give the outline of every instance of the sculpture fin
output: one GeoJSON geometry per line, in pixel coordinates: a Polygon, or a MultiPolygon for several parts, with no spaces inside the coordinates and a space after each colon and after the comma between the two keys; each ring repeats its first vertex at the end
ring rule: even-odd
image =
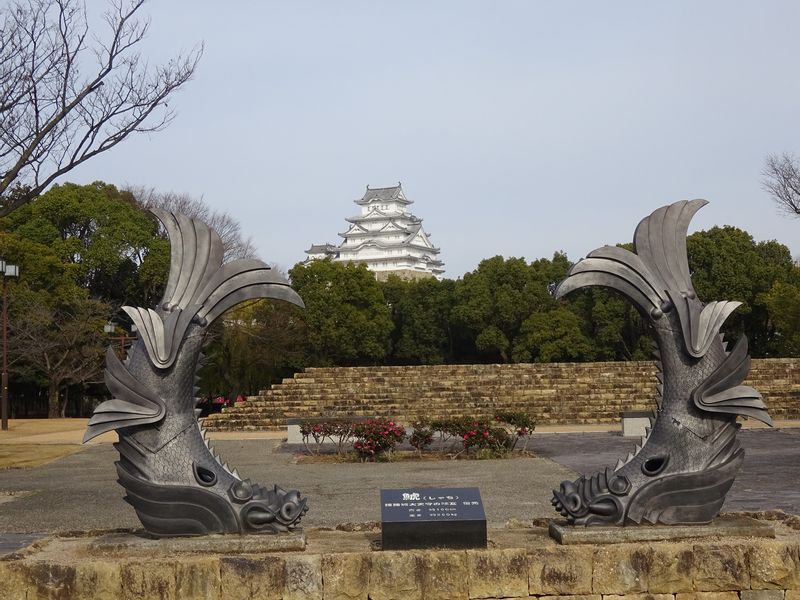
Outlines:
{"type": "Polygon", "coordinates": [[[83,438],[84,443],[105,432],[124,427],[156,423],[164,417],[166,410],[166,404],[160,397],[131,375],[117,357],[113,349],[109,346],[106,355],[105,383],[114,398],[102,403],[95,409],[83,438]]]}
{"type": "Polygon", "coordinates": [[[704,306],[696,298],[687,296],[673,290],[666,290],[677,311],[686,350],[693,357],[700,358],[707,352],[713,342],[718,339],[718,333],[721,326],[731,313],[739,306],[742,302],[729,301],[711,302],[704,306]]]}
{"type": "Polygon", "coordinates": [[[584,287],[599,286],[609,287],[618,291],[627,297],[645,314],[660,306],[661,298],[654,290],[652,286],[637,273],[626,265],[615,261],[592,257],[577,262],[571,269],[567,277],[560,283],[555,292],[556,298],[560,298],[573,291],[584,287]]]}
{"type": "Polygon", "coordinates": [[[723,363],[702,383],[693,391],[691,396],[696,406],[702,410],[713,412],[730,413],[754,418],[772,426],[772,420],[760,394],[754,389],[748,386],[740,385],[745,378],[749,370],[751,360],[747,353],[748,347],[747,338],[743,335],[737,342],[732,350],[723,363]]]}
{"type": "Polygon", "coordinates": [[[691,219],[698,210],[707,204],[705,200],[698,199],[689,201],[681,201],[659,208],[639,223],[634,234],[634,243],[635,251],[652,273],[659,283],[658,289],[662,291],[670,289],[694,294],[688,263],[686,248],[686,236],[691,219]]]}
{"type": "Polygon", "coordinates": [[[151,209],[152,213],[159,219],[164,226],[170,239],[171,261],[168,282],[160,306],[170,312],[178,308],[183,309],[190,305],[199,287],[204,284],[209,275],[218,269],[223,261],[224,249],[219,235],[202,222],[185,216],[158,209],[151,209]]]}
{"type": "Polygon", "coordinates": [[[153,212],[165,226],[171,242],[171,262],[169,279],[160,306],[166,315],[140,308],[123,307],[136,324],[150,359],[157,368],[166,369],[173,365],[186,331],[192,322],[207,326],[229,308],[246,300],[258,298],[273,298],[287,301],[303,307],[302,300],[285,279],[260,260],[242,259],[223,265],[223,245],[218,235],[201,221],[154,208],[153,212]]]}

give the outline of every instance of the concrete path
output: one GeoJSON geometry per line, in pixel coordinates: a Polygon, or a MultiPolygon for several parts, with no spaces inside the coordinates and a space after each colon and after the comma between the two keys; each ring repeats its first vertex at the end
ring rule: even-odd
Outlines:
{"type": "MultiPolygon", "coordinates": [[[[636,442],[610,432],[535,434],[529,447],[538,457],[503,460],[412,462],[365,464],[296,464],[294,455],[280,450],[279,439],[219,440],[214,447],[243,474],[263,484],[275,483],[298,488],[309,498],[310,510],[303,523],[309,527],[331,527],[341,523],[379,521],[378,490],[382,487],[431,486],[478,486],[481,490],[490,526],[499,527],[514,518],[523,521],[554,516],[550,503],[551,488],[581,472],[591,472],[615,464],[617,457],[626,454],[636,442]]],[[[22,533],[140,527],[133,510],[122,500],[123,490],[117,485],[114,465],[117,455],[111,444],[100,443],[80,452],[37,468],[0,471],[0,533],[22,533]],[[22,490],[33,493],[8,495],[22,490]]],[[[756,429],[741,432],[741,441],[747,449],[745,464],[725,506],[726,511],[779,508],[800,515],[800,429],[768,430],[756,429]]]]}
{"type": "MultiPolygon", "coordinates": [[[[723,511],[754,511],[770,509],[781,509],[792,514],[800,514],[800,428],[774,429],[756,427],[743,430],[737,435],[745,451],[745,462],[727,498],[723,511]]],[[[592,474],[608,466],[614,466],[618,458],[626,456],[632,449],[637,440],[607,432],[601,433],[567,434],[550,434],[534,436],[532,447],[537,456],[550,459],[578,473],[592,474]]]]}

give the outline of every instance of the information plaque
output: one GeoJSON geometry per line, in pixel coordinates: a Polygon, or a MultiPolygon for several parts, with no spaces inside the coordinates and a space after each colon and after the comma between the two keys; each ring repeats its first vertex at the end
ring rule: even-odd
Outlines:
{"type": "Polygon", "coordinates": [[[423,488],[381,489],[382,549],[438,548],[486,548],[487,536],[485,512],[478,487],[465,488],[423,488]]]}

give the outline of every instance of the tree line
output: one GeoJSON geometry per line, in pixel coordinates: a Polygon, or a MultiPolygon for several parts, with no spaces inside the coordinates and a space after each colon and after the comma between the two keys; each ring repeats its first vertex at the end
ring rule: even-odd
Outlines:
{"type": "MultiPolygon", "coordinates": [[[[306,366],[335,366],[631,360],[649,359],[651,348],[644,321],[630,304],[613,292],[595,288],[576,293],[566,300],[556,300],[551,293],[573,263],[566,255],[557,252],[550,258],[490,257],[458,279],[403,280],[392,276],[382,283],[363,265],[318,261],[296,264],[287,274],[307,306],[304,310],[282,302],[255,301],[233,309],[212,327],[200,380],[200,393],[206,396],[252,394],[306,366]]],[[[99,182],[89,185],[59,184],[0,219],[0,257],[21,267],[19,278],[8,278],[12,398],[46,397],[49,415],[85,414],[105,391],[101,383],[103,355],[109,345],[117,352],[131,334],[131,325],[120,308],[124,305],[152,307],[161,297],[169,266],[169,244],[156,219],[145,209],[155,206],[181,211],[212,223],[222,231],[226,254],[230,258],[253,256],[253,244],[242,236],[237,221],[192,198],[142,189],[124,190],[99,182]],[[110,321],[116,330],[111,336],[103,329],[110,321]]],[[[756,241],[744,230],[724,225],[692,234],[686,242],[695,289],[703,300],[732,299],[743,303],[725,325],[725,335],[732,339],[746,334],[755,357],[797,356],[800,351],[800,268],[792,259],[789,249],[778,241],[756,241]]]]}

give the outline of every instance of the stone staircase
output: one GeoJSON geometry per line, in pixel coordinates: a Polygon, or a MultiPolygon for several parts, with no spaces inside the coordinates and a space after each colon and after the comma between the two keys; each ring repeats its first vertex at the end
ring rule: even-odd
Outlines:
{"type": "MultiPolygon", "coordinates": [[[[405,425],[423,417],[431,419],[459,416],[491,417],[496,410],[528,411],[541,424],[584,424],[617,422],[622,410],[650,410],[655,407],[656,381],[654,364],[648,361],[630,362],[519,364],[511,365],[448,365],[424,366],[309,368],[241,404],[211,415],[204,420],[205,428],[212,431],[282,430],[290,418],[355,417],[391,417],[405,425]]],[[[748,384],[762,392],[774,419],[800,419],[800,359],[754,359],[748,384]]]]}

